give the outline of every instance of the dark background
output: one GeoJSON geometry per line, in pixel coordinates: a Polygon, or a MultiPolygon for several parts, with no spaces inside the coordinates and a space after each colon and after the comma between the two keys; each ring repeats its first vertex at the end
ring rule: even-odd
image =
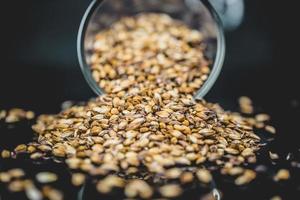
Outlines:
{"type": "MultiPolygon", "coordinates": [[[[30,0],[22,1],[2,1],[0,8],[0,20],[1,24],[0,35],[0,66],[0,109],[8,109],[14,107],[19,107],[33,110],[38,113],[57,113],[60,109],[60,104],[66,100],[83,101],[95,96],[83,78],[77,61],[76,48],[76,42],[77,32],[81,18],[90,1],[84,0],[30,0]]],[[[258,111],[263,111],[271,114],[273,123],[279,131],[273,146],[280,155],[285,155],[289,152],[297,152],[300,146],[298,138],[299,132],[299,121],[300,79],[298,70],[300,54],[298,49],[299,45],[299,36],[298,32],[300,15],[297,9],[296,1],[291,2],[260,0],[246,0],[244,21],[237,30],[226,33],[226,41],[227,45],[226,58],[222,73],[215,85],[206,97],[207,100],[219,103],[227,109],[236,109],[238,96],[245,95],[251,97],[258,111]]],[[[1,139],[0,145],[13,145],[23,140],[21,135],[18,140],[1,139]]],[[[285,193],[284,190],[279,189],[278,193],[285,193]]],[[[255,195],[255,191],[250,190],[250,194],[255,195]]],[[[295,182],[300,183],[299,178],[295,182]]],[[[294,199],[291,195],[288,199],[294,199]]]]}

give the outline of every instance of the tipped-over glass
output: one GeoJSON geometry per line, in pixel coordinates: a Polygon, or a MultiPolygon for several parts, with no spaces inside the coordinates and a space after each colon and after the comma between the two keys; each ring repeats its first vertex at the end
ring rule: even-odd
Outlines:
{"type": "Polygon", "coordinates": [[[204,54],[211,62],[211,71],[206,81],[196,93],[194,97],[199,99],[204,97],[214,84],[221,70],[223,63],[225,51],[225,44],[223,32],[220,20],[216,12],[207,0],[93,0],[87,9],[82,19],[78,35],[77,48],[79,63],[86,80],[90,86],[97,95],[102,95],[104,91],[93,78],[90,66],[90,59],[93,52],[92,48],[95,37],[100,31],[109,27],[113,23],[125,16],[133,16],[140,13],[147,13],[152,12],[169,14],[173,19],[178,19],[182,21],[191,28],[198,30],[202,33],[206,47],[204,54]]]}

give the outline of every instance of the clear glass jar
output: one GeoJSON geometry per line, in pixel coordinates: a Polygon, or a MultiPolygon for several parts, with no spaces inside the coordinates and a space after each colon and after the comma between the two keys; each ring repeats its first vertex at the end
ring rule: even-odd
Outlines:
{"type": "Polygon", "coordinates": [[[104,93],[93,78],[91,72],[90,66],[89,66],[93,43],[95,36],[98,32],[110,26],[113,22],[117,21],[124,16],[132,16],[142,12],[152,12],[165,13],[176,19],[183,21],[191,28],[201,31],[204,37],[204,41],[207,47],[204,55],[212,61],[211,69],[211,73],[205,82],[195,95],[195,99],[203,98],[211,88],[215,82],[221,70],[223,64],[225,51],[225,44],[223,30],[219,17],[213,8],[207,0],[93,0],[87,9],[82,19],[78,34],[77,47],[78,58],[84,77],[90,86],[97,95],[101,95],[104,93]]]}

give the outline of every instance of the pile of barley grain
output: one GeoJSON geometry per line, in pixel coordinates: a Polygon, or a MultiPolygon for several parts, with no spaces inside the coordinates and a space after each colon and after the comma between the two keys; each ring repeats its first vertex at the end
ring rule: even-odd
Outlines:
{"type": "MultiPolygon", "coordinates": [[[[203,43],[201,33],[190,29],[182,23],[162,14],[144,14],[134,17],[127,17],[117,22],[110,28],[99,33],[96,37],[91,62],[91,69],[94,78],[107,94],[90,101],[82,106],[73,106],[56,115],[41,115],[32,129],[39,135],[36,140],[27,145],[23,144],[16,147],[15,153],[28,152],[33,160],[49,156],[64,158],[69,168],[83,171],[91,175],[100,175],[106,177],[97,183],[97,190],[102,193],[110,193],[114,187],[125,187],[124,192],[127,197],[150,198],[155,191],[149,184],[154,176],[164,180],[179,180],[181,184],[190,183],[196,178],[204,184],[210,183],[213,178],[211,172],[206,169],[204,164],[209,162],[220,168],[223,174],[228,174],[236,177],[235,184],[240,185],[248,183],[256,177],[256,173],[252,170],[241,167],[243,163],[256,162],[255,152],[260,149],[260,137],[255,134],[254,128],[265,128],[264,122],[270,118],[266,115],[259,115],[255,118],[246,118],[237,113],[226,112],[219,105],[206,102],[202,100],[194,100],[192,96],[201,86],[209,74],[209,61],[203,56],[205,47],[203,43]],[[131,178],[138,174],[142,174],[139,179],[131,178]]],[[[181,194],[183,189],[178,185],[171,183],[162,186],[157,190],[163,197],[172,198],[181,194]]],[[[250,101],[244,97],[240,102],[247,113],[253,110],[250,101]]],[[[85,180],[82,174],[76,174],[72,179],[72,183],[79,185],[85,180]]]]}
{"type": "MultiPolygon", "coordinates": [[[[237,176],[235,183],[239,185],[248,183],[254,179],[256,175],[254,171],[239,166],[248,162],[255,162],[256,158],[255,153],[259,148],[260,138],[254,133],[253,128],[262,122],[251,118],[244,118],[237,113],[225,112],[220,106],[202,101],[196,101],[189,95],[183,95],[173,90],[167,91],[158,88],[154,90],[145,90],[134,95],[126,94],[122,96],[112,95],[103,95],[95,100],[89,101],[85,106],[73,106],[56,115],[41,115],[32,129],[38,134],[38,139],[27,145],[23,144],[16,147],[15,153],[28,152],[33,160],[51,156],[64,158],[69,168],[82,171],[94,176],[107,176],[97,184],[98,191],[102,193],[109,193],[115,187],[125,187],[124,193],[129,197],[150,198],[154,191],[146,182],[156,177],[165,180],[173,180],[177,179],[183,184],[190,183],[196,178],[205,185],[212,181],[212,176],[203,163],[210,162],[219,167],[224,174],[237,176]],[[144,181],[130,178],[130,177],[142,172],[144,181]],[[115,175],[110,174],[117,174],[123,177],[129,177],[127,181],[115,175]],[[189,165],[193,168],[184,168],[189,165]]],[[[174,197],[181,194],[180,185],[168,184],[158,190],[165,197],[174,197]]]]}

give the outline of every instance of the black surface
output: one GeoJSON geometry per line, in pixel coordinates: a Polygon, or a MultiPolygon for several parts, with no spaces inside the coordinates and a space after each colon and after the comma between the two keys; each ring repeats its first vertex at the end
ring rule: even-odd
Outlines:
{"type": "MultiPolygon", "coordinates": [[[[284,161],[285,156],[292,151],[293,159],[300,161],[299,126],[300,95],[299,88],[299,49],[299,36],[296,29],[300,15],[295,11],[297,6],[291,2],[267,1],[252,0],[246,2],[246,14],[244,23],[238,30],[226,34],[227,44],[227,53],[224,68],[217,82],[206,98],[208,101],[217,102],[227,109],[236,110],[237,106],[236,99],[243,94],[252,98],[258,112],[264,111],[272,116],[272,124],[279,130],[274,140],[262,152],[257,164],[264,164],[268,166],[267,171],[259,175],[258,180],[246,187],[235,187],[230,178],[215,175],[217,187],[221,189],[225,199],[268,199],[277,193],[285,200],[297,200],[300,193],[300,175],[299,169],[291,166],[290,161],[284,161]],[[270,177],[281,167],[290,168],[292,177],[288,182],[274,183],[270,177]],[[276,164],[271,163],[266,156],[268,148],[278,153],[282,159],[276,164]]],[[[85,101],[94,95],[84,80],[79,68],[76,57],[76,36],[81,16],[88,2],[68,0],[58,1],[45,1],[29,0],[16,3],[5,1],[1,7],[1,39],[0,96],[0,109],[7,109],[17,107],[34,110],[37,114],[48,113],[57,113],[60,109],[60,104],[66,100],[85,101]]],[[[9,162],[0,160],[0,170],[13,166],[23,167],[31,174],[43,169],[51,169],[60,174],[59,182],[55,185],[63,190],[66,195],[66,199],[75,199],[78,194],[79,188],[73,188],[69,182],[70,172],[61,164],[47,163],[36,165],[25,159],[9,162]]],[[[0,122],[0,148],[11,148],[20,143],[26,143],[34,136],[30,128],[32,122],[18,123],[12,128],[0,122]]],[[[22,197],[7,193],[4,186],[0,184],[0,200],[22,199],[22,197]]],[[[84,188],[84,199],[99,199],[90,183],[84,188]]],[[[195,193],[200,193],[205,190],[195,189],[186,193],[185,199],[197,199],[195,193]]]]}

